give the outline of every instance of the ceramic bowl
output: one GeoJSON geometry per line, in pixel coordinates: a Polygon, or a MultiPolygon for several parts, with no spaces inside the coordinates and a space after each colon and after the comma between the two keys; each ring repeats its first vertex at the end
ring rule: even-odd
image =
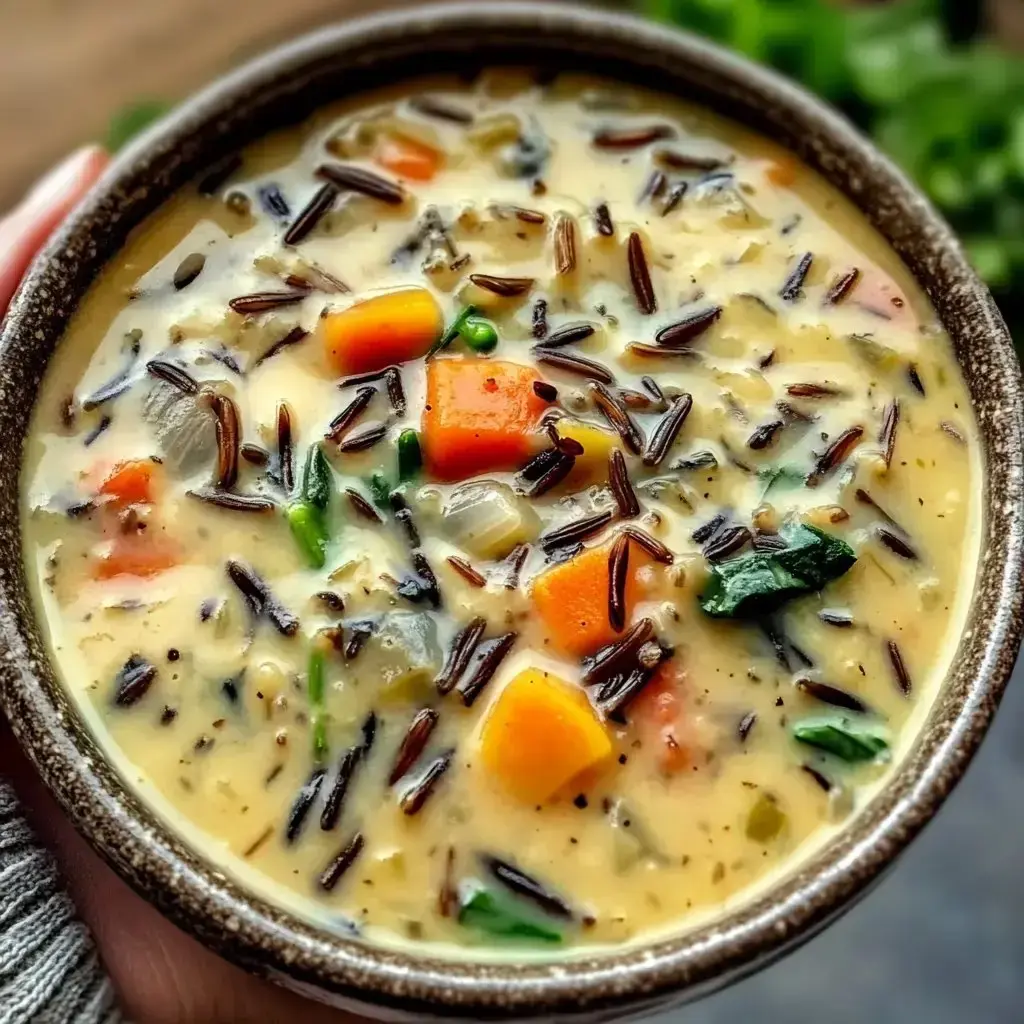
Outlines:
{"type": "Polygon", "coordinates": [[[36,262],[11,308],[0,337],[0,511],[0,637],[6,653],[0,672],[0,700],[23,747],[76,826],[123,878],[177,924],[239,965],[324,1001],[386,1019],[530,1019],[605,1020],[693,999],[750,973],[811,937],[864,894],[935,813],[964,771],[988,727],[1017,654],[1021,625],[1023,391],[1018,364],[1003,320],[945,224],[916,189],[848,123],[816,99],[777,76],[691,36],[608,12],[552,3],[482,3],[414,9],[325,28],[253,61],[186,102],[121,156],[36,262]],[[912,751],[876,798],[827,846],[755,900],[683,935],[564,961],[485,965],[380,949],[328,933],[251,895],[177,839],[132,793],[105,760],[77,711],[56,683],[27,594],[19,531],[18,485],[22,445],[42,375],[79,300],[130,231],[199,170],[271,129],[297,122],[329,100],[414,74],[452,68],[467,70],[500,62],[600,72],[685,96],[724,113],[787,145],[847,195],[895,248],[929,296],[951,336],[975,407],[986,469],[983,556],[970,617],[948,678],[912,751]]]}

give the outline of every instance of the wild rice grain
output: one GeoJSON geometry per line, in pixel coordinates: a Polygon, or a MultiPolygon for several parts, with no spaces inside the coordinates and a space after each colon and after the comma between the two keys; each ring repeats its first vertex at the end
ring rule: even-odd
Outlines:
{"type": "Polygon", "coordinates": [[[354,191],[390,205],[401,205],[407,195],[401,186],[380,175],[362,168],[338,163],[327,163],[319,166],[316,172],[317,176],[330,182],[342,190],[354,191]]]}
{"type": "Polygon", "coordinates": [[[486,627],[486,620],[481,617],[475,617],[455,637],[449,650],[444,666],[434,682],[436,688],[441,695],[449,693],[461,679],[477,647],[486,627]]]}
{"type": "Polygon", "coordinates": [[[611,490],[615,499],[620,517],[624,519],[631,519],[640,514],[641,507],[629,477],[624,455],[619,448],[614,448],[609,455],[609,470],[608,477],[611,490]]]}
{"type": "Polygon", "coordinates": [[[608,561],[608,611],[610,624],[616,633],[624,629],[626,612],[626,592],[629,562],[629,536],[621,533],[612,546],[608,561]]]}
{"type": "Polygon", "coordinates": [[[412,816],[418,813],[422,808],[438,783],[449,767],[455,750],[449,750],[430,763],[424,772],[402,795],[399,803],[404,814],[412,816]]]}
{"type": "Polygon", "coordinates": [[[487,582],[486,578],[467,561],[457,556],[448,556],[446,560],[453,570],[457,573],[468,583],[472,586],[479,588],[485,587],[487,582]]]}
{"type": "Polygon", "coordinates": [[[737,729],[737,735],[741,743],[746,741],[757,720],[757,714],[753,710],[743,715],[738,724],[737,729]]]}
{"type": "Polygon", "coordinates": [[[215,430],[218,453],[217,486],[222,489],[231,490],[237,481],[240,449],[240,418],[236,404],[229,396],[218,394],[212,398],[212,405],[215,416],[215,430]]]}
{"type": "Polygon", "coordinates": [[[376,394],[374,387],[365,386],[360,388],[352,400],[330,423],[324,438],[339,444],[348,430],[363,413],[376,394]]]}
{"type": "Polygon", "coordinates": [[[547,310],[547,304],[546,300],[542,298],[538,298],[533,306],[532,315],[532,334],[534,338],[540,340],[546,338],[548,333],[547,310]]]}
{"type": "Polygon", "coordinates": [[[315,228],[332,207],[340,193],[339,187],[328,181],[320,187],[290,226],[284,236],[284,244],[291,246],[297,245],[305,239],[315,228]]]}
{"type": "Polygon", "coordinates": [[[541,536],[538,541],[542,549],[549,552],[557,548],[569,546],[578,543],[599,532],[612,522],[613,516],[612,511],[604,511],[583,517],[541,536]]]}
{"type": "Polygon", "coordinates": [[[604,237],[614,237],[614,227],[609,208],[607,203],[602,201],[596,204],[593,213],[595,228],[598,234],[604,237]]]}
{"type": "Polygon", "coordinates": [[[297,325],[287,332],[283,337],[273,344],[255,360],[254,367],[258,367],[285,349],[302,341],[307,337],[309,332],[297,325]]]}
{"type": "Polygon", "coordinates": [[[557,276],[567,276],[575,271],[577,264],[577,232],[575,222],[568,214],[561,213],[556,216],[554,228],[554,248],[555,268],[557,276]]]}
{"type": "Polygon", "coordinates": [[[858,713],[866,713],[869,709],[867,704],[855,695],[834,686],[809,679],[804,678],[796,681],[795,685],[798,690],[810,697],[823,703],[858,713]]]}
{"type": "Polygon", "coordinates": [[[384,378],[386,391],[393,410],[399,416],[404,416],[407,410],[407,401],[402,381],[401,370],[396,366],[388,366],[384,372],[384,378]]]}
{"type": "Polygon", "coordinates": [[[622,532],[626,534],[656,561],[662,564],[673,564],[674,556],[670,549],[659,540],[640,528],[631,524],[623,527],[622,532]]]}
{"type": "Polygon", "coordinates": [[[159,359],[152,359],[146,365],[146,369],[149,374],[170,384],[185,394],[193,395],[198,392],[199,386],[196,380],[183,369],[168,361],[159,359]]]}
{"type": "Polygon", "coordinates": [[[672,400],[668,410],[657,424],[643,452],[642,459],[645,466],[652,467],[659,465],[666,456],[677,438],[692,408],[693,403],[691,394],[683,393],[672,400]]]}
{"type": "Polygon", "coordinates": [[[481,274],[471,274],[469,280],[478,287],[503,297],[515,297],[527,293],[533,286],[535,282],[533,278],[515,278],[481,274]]]}
{"type": "Polygon", "coordinates": [[[882,425],[879,435],[879,442],[882,447],[883,457],[887,468],[891,467],[894,454],[900,417],[900,406],[898,398],[894,398],[885,408],[883,415],[882,425]]]}
{"type": "Polygon", "coordinates": [[[291,412],[286,403],[279,403],[277,411],[277,438],[279,466],[282,485],[286,492],[290,494],[294,488],[294,467],[293,428],[291,412]]]}
{"type": "Polygon", "coordinates": [[[627,245],[628,268],[630,280],[638,308],[645,315],[652,315],[657,310],[657,301],[654,291],[647,260],[640,235],[635,231],[630,234],[627,245]]]}
{"type": "Polygon", "coordinates": [[[806,479],[806,486],[815,487],[848,458],[863,436],[864,430],[862,426],[853,426],[845,430],[825,451],[818,459],[813,470],[806,479]]]}
{"type": "Polygon", "coordinates": [[[188,496],[212,505],[231,511],[255,513],[268,513],[276,510],[277,506],[271,499],[258,495],[243,494],[212,488],[199,488],[186,491],[188,496]]]}
{"type": "Polygon", "coordinates": [[[356,832],[349,841],[328,865],[320,875],[318,881],[320,888],[328,892],[332,891],[345,873],[349,870],[360,854],[365,844],[364,835],[360,832],[356,832]]]}
{"type": "Polygon", "coordinates": [[[544,345],[538,345],[531,348],[531,353],[538,362],[582,377],[591,380],[599,381],[605,384],[610,384],[614,382],[614,375],[606,366],[594,360],[572,353],[549,349],[544,345]]]}
{"type": "Polygon", "coordinates": [[[518,638],[518,632],[508,632],[496,638],[485,640],[479,644],[473,654],[467,675],[459,684],[457,690],[465,706],[470,707],[493,677],[501,663],[508,654],[518,638]]]}
{"type": "Polygon", "coordinates": [[[912,690],[912,683],[899,647],[895,641],[889,639],[887,646],[890,661],[898,687],[905,696],[909,696],[912,690]]]}
{"type": "Polygon", "coordinates": [[[346,454],[360,452],[370,449],[384,439],[388,431],[387,423],[368,427],[349,435],[337,445],[337,452],[346,454]]]}
{"type": "Polygon", "coordinates": [[[488,871],[495,879],[516,895],[531,901],[551,916],[571,920],[576,915],[568,903],[559,895],[553,892],[536,879],[510,863],[490,855],[482,855],[481,860],[488,871]]]}
{"type": "Polygon", "coordinates": [[[639,427],[615,395],[610,392],[604,383],[595,381],[588,385],[599,411],[618,434],[627,448],[636,455],[640,455],[644,450],[644,437],[639,427]]]}
{"type": "Polygon", "coordinates": [[[346,488],[345,493],[350,503],[355,511],[364,518],[373,523],[379,525],[384,523],[383,518],[374,506],[368,501],[357,491],[351,488],[346,488]]]}
{"type": "Polygon", "coordinates": [[[316,768],[300,789],[292,806],[286,823],[285,838],[288,844],[293,843],[299,836],[309,812],[319,793],[325,778],[325,768],[316,768]]]}
{"type": "Polygon", "coordinates": [[[599,130],[593,137],[592,141],[594,146],[600,149],[623,150],[639,148],[657,141],[675,138],[676,132],[674,128],[668,125],[649,125],[651,126],[618,128],[610,127],[599,130]]]}
{"type": "Polygon", "coordinates": [[[703,334],[720,318],[723,311],[719,305],[693,311],[683,318],[658,330],[654,338],[658,345],[668,348],[677,348],[687,345],[703,334]]]}
{"type": "Polygon", "coordinates": [[[652,619],[644,618],[638,622],[619,640],[600,649],[593,655],[583,660],[581,680],[584,686],[591,686],[605,681],[624,670],[636,662],[638,651],[654,635],[654,625],[652,619]]]}
{"type": "Polygon", "coordinates": [[[575,323],[564,326],[547,336],[544,341],[543,348],[548,349],[558,348],[583,341],[592,336],[596,329],[591,323],[575,323]]]}
{"type": "Polygon", "coordinates": [[[259,292],[237,297],[230,300],[228,304],[233,311],[243,315],[254,315],[296,304],[304,300],[309,294],[308,289],[294,289],[290,291],[269,291],[259,292]]]}
{"type": "Polygon", "coordinates": [[[340,817],[346,795],[354,773],[363,757],[363,746],[353,746],[344,752],[339,763],[334,782],[328,795],[320,819],[320,827],[322,831],[330,831],[335,828],[340,817]]]}
{"type": "Polygon", "coordinates": [[[388,785],[392,786],[408,773],[422,754],[439,720],[438,711],[428,707],[418,711],[410,723],[402,740],[388,779],[388,785]]]}
{"type": "Polygon", "coordinates": [[[827,305],[837,305],[843,302],[858,283],[861,273],[858,268],[853,267],[837,277],[829,287],[824,300],[827,305]]]}
{"type": "Polygon", "coordinates": [[[813,262],[813,254],[807,251],[799,259],[795,267],[786,280],[779,292],[780,297],[787,302],[794,302],[801,298],[803,293],[803,286],[813,262]]]}

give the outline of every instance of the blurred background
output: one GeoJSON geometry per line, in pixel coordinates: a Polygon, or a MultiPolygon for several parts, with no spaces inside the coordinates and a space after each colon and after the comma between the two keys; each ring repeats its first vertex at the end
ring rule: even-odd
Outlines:
{"type": "MultiPolygon", "coordinates": [[[[953,223],[998,300],[1020,344],[1024,344],[1024,0],[895,0],[868,2],[829,0],[635,0],[619,5],[709,36],[793,76],[843,109],[912,175],[953,223]]],[[[1024,1019],[1024,802],[1019,781],[1024,763],[1024,689],[1019,678],[979,759],[940,817],[869,899],[821,937],[771,970],[688,1010],[660,1017],[657,1024],[812,1024],[826,1019],[830,1024],[1020,1024],[1024,1019]]],[[[231,65],[320,23],[399,4],[372,0],[7,0],[0,4],[0,211],[14,202],[46,167],[83,142],[101,138],[115,149],[169,106],[231,65]]]]}

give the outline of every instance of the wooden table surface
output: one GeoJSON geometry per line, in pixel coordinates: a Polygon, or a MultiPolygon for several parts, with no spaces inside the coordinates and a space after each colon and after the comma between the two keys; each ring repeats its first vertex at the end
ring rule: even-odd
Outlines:
{"type": "Polygon", "coordinates": [[[243,59],[313,27],[359,13],[397,5],[398,0],[6,0],[0,3],[0,211],[12,203],[41,171],[77,145],[104,137],[112,113],[139,98],[179,99],[243,59]]]}
{"type": "MultiPolygon", "coordinates": [[[[144,98],[179,100],[240,60],[318,25],[415,0],[0,0],[0,211],[13,202],[46,167],[79,144],[104,137],[111,114],[128,104],[144,98]]],[[[989,0],[989,20],[1006,40],[1024,43],[1024,0],[989,0]]]]}

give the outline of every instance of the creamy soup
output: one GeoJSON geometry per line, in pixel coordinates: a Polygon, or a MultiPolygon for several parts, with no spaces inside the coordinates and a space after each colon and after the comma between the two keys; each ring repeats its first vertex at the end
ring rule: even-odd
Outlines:
{"type": "Polygon", "coordinates": [[[23,471],[24,542],[36,600],[59,674],[125,779],[216,865],[328,926],[386,941],[467,945],[515,954],[629,940],[717,913],[805,855],[868,800],[923,721],[961,629],[977,556],[980,480],[975,419],[946,335],[898,259],[841,196],[771,143],[703,111],[624,85],[505,72],[466,82],[426,80],[325,110],[302,127],[272,136],[205,174],[135,232],[72,318],[39,398],[23,471]]]}

